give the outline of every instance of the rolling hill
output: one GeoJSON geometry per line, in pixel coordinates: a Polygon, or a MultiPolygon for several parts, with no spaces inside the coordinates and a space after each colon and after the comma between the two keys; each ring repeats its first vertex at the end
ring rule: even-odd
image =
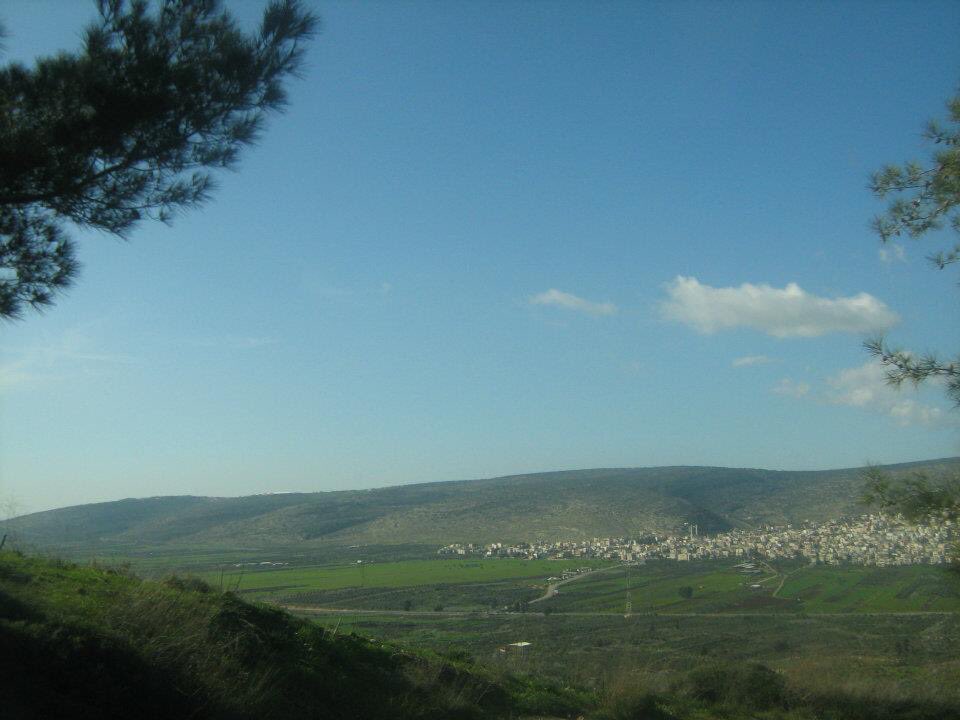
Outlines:
{"type": "MultiPolygon", "coordinates": [[[[76,506],[22,516],[5,522],[2,528],[23,545],[60,551],[125,547],[247,547],[378,545],[571,539],[629,535],[674,529],[686,522],[697,523],[704,533],[732,528],[826,519],[865,511],[858,503],[863,481],[859,469],[797,472],[707,467],[660,467],[563,471],[475,480],[408,485],[371,490],[265,495],[230,498],[196,497],[154,497],[76,506]]],[[[889,466],[890,473],[897,474],[923,469],[935,474],[960,472],[960,457],[889,466]]]]}

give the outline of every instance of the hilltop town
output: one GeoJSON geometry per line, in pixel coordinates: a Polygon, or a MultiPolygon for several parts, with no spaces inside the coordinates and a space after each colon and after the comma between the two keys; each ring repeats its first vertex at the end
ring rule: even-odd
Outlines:
{"type": "Polygon", "coordinates": [[[455,543],[438,549],[438,555],[445,556],[509,557],[533,559],[593,558],[636,562],[651,559],[667,559],[679,561],[758,557],[768,559],[806,559],[813,563],[881,566],[923,564],[945,564],[950,558],[950,547],[957,537],[957,523],[949,518],[930,524],[912,524],[897,516],[871,514],[827,522],[754,529],[737,529],[713,535],[700,535],[695,525],[688,526],[684,533],[652,534],[634,538],[615,537],[578,541],[472,544],[455,543]]]}

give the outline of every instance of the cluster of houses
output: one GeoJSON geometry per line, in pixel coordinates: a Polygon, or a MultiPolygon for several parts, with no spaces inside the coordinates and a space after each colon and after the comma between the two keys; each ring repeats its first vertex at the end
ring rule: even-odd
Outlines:
{"type": "Polygon", "coordinates": [[[817,563],[870,565],[874,566],[947,563],[951,556],[951,547],[958,537],[958,524],[950,519],[939,520],[934,524],[910,524],[898,516],[872,514],[826,522],[745,530],[739,529],[702,537],[692,525],[684,533],[647,535],[639,538],[595,538],[591,540],[523,543],[453,544],[442,547],[437,553],[442,556],[512,557],[534,559],[596,558],[635,562],[651,559],[670,559],[680,561],[732,558],[804,558],[817,563]]]}

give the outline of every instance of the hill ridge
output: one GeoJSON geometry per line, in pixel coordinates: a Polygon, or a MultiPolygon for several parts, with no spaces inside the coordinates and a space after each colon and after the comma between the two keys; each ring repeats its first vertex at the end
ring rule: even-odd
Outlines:
{"type": "MultiPolygon", "coordinates": [[[[111,545],[183,545],[274,547],[283,545],[434,544],[617,536],[670,529],[695,521],[705,533],[750,526],[826,519],[863,511],[858,505],[862,468],[799,471],[679,465],[673,466],[549,471],[480,479],[407,484],[371,489],[263,494],[234,497],[159,496],[92,503],[24,515],[2,524],[21,542],[38,547],[84,547],[92,550],[111,545]]],[[[923,468],[935,473],[960,472],[960,457],[883,465],[892,474],[923,468]]]]}

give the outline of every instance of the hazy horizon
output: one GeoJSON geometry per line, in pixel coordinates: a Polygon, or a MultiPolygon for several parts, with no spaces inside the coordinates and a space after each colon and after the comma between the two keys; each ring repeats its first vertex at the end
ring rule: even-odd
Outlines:
{"type": "MultiPolygon", "coordinates": [[[[881,247],[868,222],[885,208],[866,188],[868,175],[883,165],[929,156],[921,131],[960,87],[960,5],[954,2],[802,4],[315,3],[324,30],[309,46],[303,79],[291,83],[288,113],[270,118],[261,143],[242,155],[238,172],[221,174],[212,201],[166,225],[144,222],[126,242],[76,229],[83,269],[76,285],[49,310],[0,326],[0,503],[14,503],[19,514],[109,499],[171,495],[220,496],[355,489],[582,468],[690,465],[809,471],[960,456],[960,417],[937,386],[892,391],[860,343],[883,330],[897,347],[951,353],[958,345],[956,274],[933,270],[924,257],[936,248],[936,237],[881,247]]],[[[0,8],[5,33],[0,62],[20,61],[78,47],[81,30],[95,14],[94,3],[14,0],[0,8]]],[[[263,2],[227,5],[251,27],[263,2]]]]}

